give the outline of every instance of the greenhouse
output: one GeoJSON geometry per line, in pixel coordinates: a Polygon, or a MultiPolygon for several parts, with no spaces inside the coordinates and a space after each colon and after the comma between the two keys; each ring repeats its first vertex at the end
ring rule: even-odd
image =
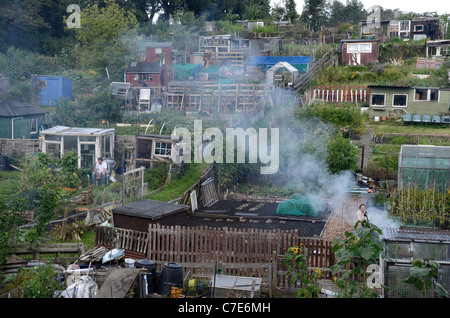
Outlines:
{"type": "Polygon", "coordinates": [[[421,189],[431,188],[434,186],[437,191],[443,192],[450,188],[450,147],[446,146],[420,145],[402,145],[399,156],[398,179],[398,188],[401,189],[404,187],[412,186],[412,187],[416,186],[421,189]]]}

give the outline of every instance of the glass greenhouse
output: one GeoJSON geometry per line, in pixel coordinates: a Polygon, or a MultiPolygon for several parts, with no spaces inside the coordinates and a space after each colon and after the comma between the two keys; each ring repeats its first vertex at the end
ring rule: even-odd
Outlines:
{"type": "Polygon", "coordinates": [[[416,186],[421,189],[430,188],[435,186],[436,190],[442,192],[450,188],[450,147],[446,146],[420,145],[402,145],[399,156],[398,173],[398,188],[401,189],[407,186],[416,186]]]}

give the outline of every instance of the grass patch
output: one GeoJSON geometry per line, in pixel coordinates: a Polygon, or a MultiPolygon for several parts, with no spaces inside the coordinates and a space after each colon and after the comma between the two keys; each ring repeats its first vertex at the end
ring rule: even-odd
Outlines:
{"type": "Polygon", "coordinates": [[[184,174],[178,179],[171,179],[168,185],[159,192],[152,195],[148,195],[144,198],[153,200],[164,201],[166,202],[181,197],[184,192],[196,182],[202,175],[204,170],[208,168],[209,164],[205,163],[192,163],[186,165],[184,174]]]}
{"type": "Polygon", "coordinates": [[[18,183],[20,172],[15,170],[13,171],[0,171],[0,193],[10,194],[14,193],[18,190],[19,186],[19,181],[18,183]]]}
{"type": "Polygon", "coordinates": [[[416,125],[405,125],[402,123],[379,123],[371,122],[370,126],[375,134],[390,133],[416,134],[429,134],[450,135],[450,126],[446,125],[439,125],[435,126],[431,125],[424,125],[420,124],[416,125]]]}

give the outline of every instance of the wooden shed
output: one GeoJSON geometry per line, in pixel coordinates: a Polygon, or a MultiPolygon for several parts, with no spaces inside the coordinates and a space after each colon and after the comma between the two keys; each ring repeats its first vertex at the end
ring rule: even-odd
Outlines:
{"type": "Polygon", "coordinates": [[[136,231],[147,232],[149,224],[174,225],[186,225],[187,221],[187,213],[189,206],[153,200],[141,200],[112,209],[114,226],[118,228],[130,229],[136,231]]]}
{"type": "Polygon", "coordinates": [[[342,58],[346,66],[347,65],[364,65],[370,63],[374,63],[378,62],[379,54],[379,40],[373,39],[345,39],[341,41],[341,48],[342,58]]]}
{"type": "Polygon", "coordinates": [[[21,139],[37,139],[45,124],[45,116],[46,112],[45,110],[34,106],[19,100],[7,100],[9,101],[0,102],[0,138],[21,139]]]}

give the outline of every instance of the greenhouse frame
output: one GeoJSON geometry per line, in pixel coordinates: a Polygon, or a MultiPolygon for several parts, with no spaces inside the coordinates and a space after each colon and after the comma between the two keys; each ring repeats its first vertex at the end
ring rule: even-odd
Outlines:
{"type": "Polygon", "coordinates": [[[408,186],[416,186],[421,189],[431,188],[434,186],[436,191],[443,192],[450,188],[450,147],[446,146],[422,145],[402,145],[399,156],[398,171],[398,188],[401,189],[408,186]]]}

